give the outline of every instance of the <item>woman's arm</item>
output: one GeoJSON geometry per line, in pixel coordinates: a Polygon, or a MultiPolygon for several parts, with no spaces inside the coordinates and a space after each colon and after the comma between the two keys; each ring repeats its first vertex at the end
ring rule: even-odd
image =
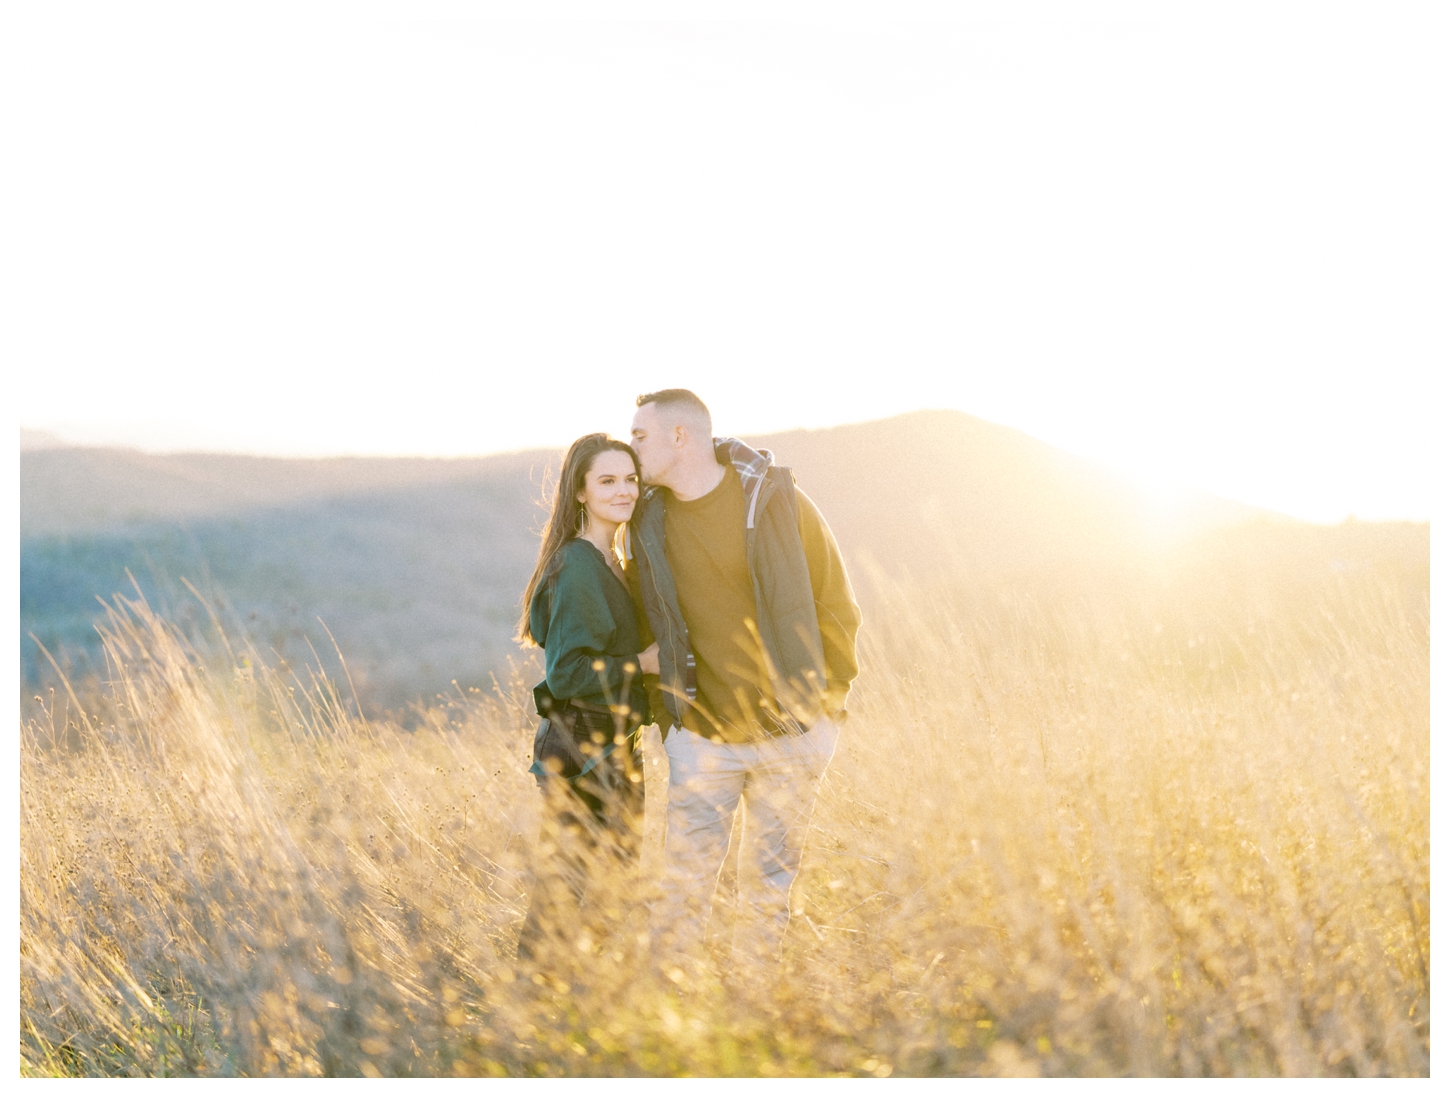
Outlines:
{"type": "Polygon", "coordinates": [[[544,638],[546,682],[550,693],[560,700],[603,693],[615,699],[624,691],[626,680],[633,680],[641,674],[637,658],[606,655],[614,637],[616,626],[596,570],[589,562],[566,557],[551,587],[547,634],[544,638]]]}
{"type": "Polygon", "coordinates": [[[653,642],[639,654],[640,670],[647,674],[659,676],[659,647],[657,642],[653,642]]]}

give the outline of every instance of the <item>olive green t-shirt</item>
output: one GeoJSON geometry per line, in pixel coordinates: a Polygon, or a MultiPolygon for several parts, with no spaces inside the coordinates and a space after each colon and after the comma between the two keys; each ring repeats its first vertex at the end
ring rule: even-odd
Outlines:
{"type": "Polygon", "coordinates": [[[763,710],[775,706],[757,642],[750,633],[758,612],[746,554],[745,502],[741,479],[727,467],[718,485],[704,496],[689,502],[670,497],[665,512],[665,550],[696,663],[697,696],[684,718],[685,727],[701,735],[735,743],[758,740],[763,732],[779,731],[777,723],[763,710]]]}

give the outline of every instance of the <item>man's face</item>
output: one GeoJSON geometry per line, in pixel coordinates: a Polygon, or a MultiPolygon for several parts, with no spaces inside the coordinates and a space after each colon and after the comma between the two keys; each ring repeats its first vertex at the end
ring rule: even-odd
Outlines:
{"type": "Polygon", "coordinates": [[[677,453],[673,436],[675,432],[663,426],[655,404],[651,403],[639,408],[634,418],[631,431],[631,445],[639,459],[642,477],[647,484],[660,484],[673,464],[677,453]]]}

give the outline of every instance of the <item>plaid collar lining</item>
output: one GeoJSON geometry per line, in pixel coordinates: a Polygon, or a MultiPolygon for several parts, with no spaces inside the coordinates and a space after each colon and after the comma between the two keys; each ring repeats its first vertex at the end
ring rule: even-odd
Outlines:
{"type": "Polygon", "coordinates": [[[741,479],[742,487],[748,500],[746,528],[751,530],[755,524],[755,517],[760,494],[766,473],[773,463],[773,454],[768,450],[755,450],[743,442],[732,437],[713,439],[717,457],[726,456],[741,479]]]}

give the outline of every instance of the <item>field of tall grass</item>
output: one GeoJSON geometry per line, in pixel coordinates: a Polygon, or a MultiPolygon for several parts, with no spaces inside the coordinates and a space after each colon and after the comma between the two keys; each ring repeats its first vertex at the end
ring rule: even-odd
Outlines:
{"type": "Polygon", "coordinates": [[[640,905],[659,870],[664,764],[656,735],[647,754],[648,831],[641,879],[596,899],[619,913],[613,934],[582,926],[540,973],[514,965],[540,811],[526,762],[533,731],[527,661],[492,693],[463,690],[401,723],[361,719],[346,685],[187,635],[137,601],[115,600],[105,629],[109,686],[94,696],[45,695],[21,728],[21,1064],[32,1075],[1421,1075],[1429,1073],[1429,575],[1411,582],[1367,569],[1284,590],[1211,582],[1079,596],[975,596],[875,578],[862,646],[863,677],[817,809],[779,970],[737,973],[726,962],[733,878],[727,869],[716,897],[714,965],[659,972],[639,946],[640,905]]]}

